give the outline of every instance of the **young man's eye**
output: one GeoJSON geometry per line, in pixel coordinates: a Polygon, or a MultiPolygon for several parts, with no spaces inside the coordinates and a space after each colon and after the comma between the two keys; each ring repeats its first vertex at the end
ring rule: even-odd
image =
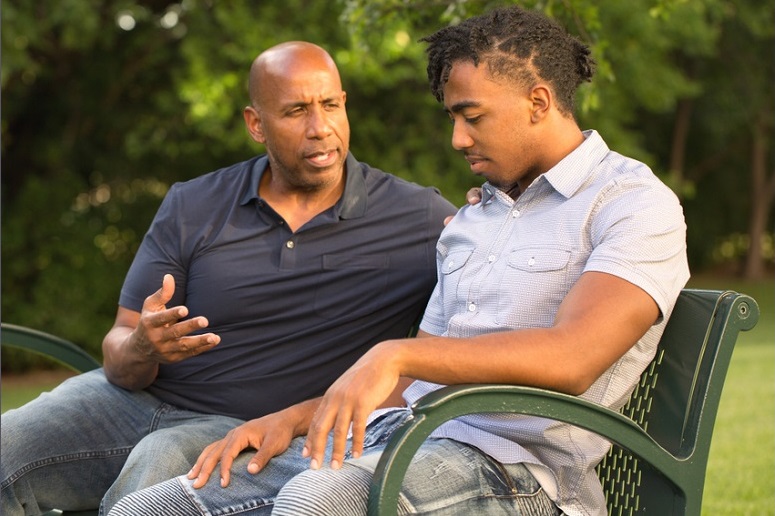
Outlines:
{"type": "Polygon", "coordinates": [[[465,117],[465,119],[466,123],[471,124],[475,124],[480,121],[481,117],[482,116],[474,116],[472,117],[465,117]]]}

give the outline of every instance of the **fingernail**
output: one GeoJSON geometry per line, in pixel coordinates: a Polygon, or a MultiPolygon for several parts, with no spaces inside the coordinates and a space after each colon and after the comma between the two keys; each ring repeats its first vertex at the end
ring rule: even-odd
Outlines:
{"type": "Polygon", "coordinates": [[[222,485],[220,486],[225,488],[226,486],[226,480],[223,478],[221,478],[220,483],[222,485]]]}
{"type": "Polygon", "coordinates": [[[312,459],[310,464],[310,468],[313,470],[317,470],[319,469],[319,465],[317,459],[312,459]]]}
{"type": "Polygon", "coordinates": [[[333,470],[337,470],[340,469],[340,465],[339,461],[335,460],[332,460],[331,463],[331,467],[333,470]]]}

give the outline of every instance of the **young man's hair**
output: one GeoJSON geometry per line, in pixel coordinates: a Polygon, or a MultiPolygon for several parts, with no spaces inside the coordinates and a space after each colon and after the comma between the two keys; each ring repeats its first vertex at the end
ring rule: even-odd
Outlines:
{"type": "Polygon", "coordinates": [[[428,43],[427,51],[429,60],[427,70],[432,92],[438,101],[443,101],[443,88],[449,77],[451,67],[457,61],[468,61],[478,66],[480,62],[486,64],[489,72],[494,78],[505,77],[520,86],[530,87],[541,81],[548,82],[556,98],[558,109],[562,114],[573,116],[575,92],[582,82],[591,80],[595,67],[589,48],[567,32],[557,23],[538,12],[511,6],[497,9],[485,14],[468,19],[457,25],[444,28],[420,40],[428,43]]]}

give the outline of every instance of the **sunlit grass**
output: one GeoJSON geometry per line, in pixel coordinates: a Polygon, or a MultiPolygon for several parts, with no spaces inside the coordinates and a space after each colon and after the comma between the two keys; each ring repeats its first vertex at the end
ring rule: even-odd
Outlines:
{"type": "Polygon", "coordinates": [[[703,515],[722,516],[775,515],[775,284],[772,280],[760,282],[731,282],[727,279],[702,277],[692,280],[689,286],[701,288],[732,289],[751,295],[759,305],[761,314],[757,325],[752,331],[740,333],[723,391],[711,446],[703,500],[703,515]]]}

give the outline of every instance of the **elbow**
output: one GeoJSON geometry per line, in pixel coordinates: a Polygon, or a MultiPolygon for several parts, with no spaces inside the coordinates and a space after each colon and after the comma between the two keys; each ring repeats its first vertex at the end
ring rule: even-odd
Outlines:
{"type": "Polygon", "coordinates": [[[599,376],[583,370],[572,370],[564,369],[563,371],[559,371],[554,383],[550,388],[562,393],[574,396],[579,396],[585,393],[595,382],[599,376]]]}

